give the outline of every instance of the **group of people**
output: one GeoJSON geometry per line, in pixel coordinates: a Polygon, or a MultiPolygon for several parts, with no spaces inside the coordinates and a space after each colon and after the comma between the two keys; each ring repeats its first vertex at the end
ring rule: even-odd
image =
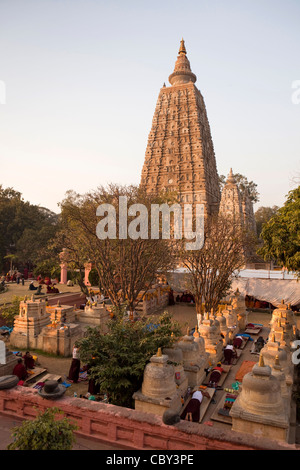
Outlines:
{"type": "Polygon", "coordinates": [[[4,285],[5,282],[15,282],[18,284],[22,283],[23,286],[25,282],[25,275],[18,271],[14,271],[14,272],[11,271],[6,274],[7,275],[2,275],[0,279],[0,282],[4,285]]]}
{"type": "Polygon", "coordinates": [[[195,301],[194,297],[191,293],[187,292],[184,292],[180,297],[179,293],[176,297],[176,302],[194,303],[195,303],[195,301]]]}
{"type": "Polygon", "coordinates": [[[18,357],[18,361],[13,370],[13,375],[15,375],[20,379],[18,380],[24,382],[29,376],[28,370],[31,370],[35,368],[35,361],[33,357],[28,350],[25,354],[23,357],[18,357]]]}
{"type": "Polygon", "coordinates": [[[50,280],[51,281],[46,283],[44,282],[39,282],[39,285],[37,286],[34,285],[34,281],[31,281],[29,286],[29,290],[33,291],[37,291],[36,294],[36,295],[40,295],[44,283],[46,286],[46,293],[48,294],[55,293],[59,293],[59,290],[54,286],[57,285],[50,280]]]}
{"type": "MultiPolygon", "coordinates": [[[[193,394],[191,399],[179,417],[183,420],[190,416],[192,422],[199,422],[200,418],[200,414],[201,404],[205,396],[210,399],[210,395],[204,390],[199,391],[195,391],[193,394]]],[[[237,349],[240,349],[242,345],[246,338],[241,335],[237,335],[233,340],[229,340],[227,344],[224,349],[224,364],[231,364],[233,359],[233,358],[237,356],[237,349]]],[[[215,366],[207,370],[206,373],[210,374],[208,383],[208,387],[213,388],[217,388],[221,377],[225,370],[222,366],[222,362],[218,362],[215,366]]]]}

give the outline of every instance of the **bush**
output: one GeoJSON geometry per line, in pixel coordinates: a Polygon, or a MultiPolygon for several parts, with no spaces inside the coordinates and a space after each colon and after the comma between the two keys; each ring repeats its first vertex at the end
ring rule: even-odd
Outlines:
{"type": "Polygon", "coordinates": [[[76,425],[71,423],[68,418],[64,418],[56,420],[55,417],[56,414],[62,414],[64,413],[57,408],[48,408],[44,413],[40,413],[35,420],[31,421],[26,420],[20,426],[13,428],[12,438],[14,438],[14,442],[8,445],[7,450],[71,450],[75,441],[74,431],[79,427],[76,425]]]}
{"type": "Polygon", "coordinates": [[[98,271],[94,268],[90,271],[88,279],[90,284],[95,287],[95,286],[99,286],[100,281],[98,271]]]}
{"type": "Polygon", "coordinates": [[[14,326],[14,322],[15,316],[19,314],[19,309],[20,303],[23,299],[23,297],[18,296],[14,296],[11,303],[7,305],[8,304],[3,304],[5,305],[0,308],[0,314],[5,321],[6,325],[10,327],[14,326]]]}

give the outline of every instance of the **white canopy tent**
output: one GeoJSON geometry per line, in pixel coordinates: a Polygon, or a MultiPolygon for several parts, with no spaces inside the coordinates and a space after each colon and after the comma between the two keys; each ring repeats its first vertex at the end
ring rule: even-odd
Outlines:
{"type": "Polygon", "coordinates": [[[232,291],[236,291],[237,287],[242,294],[253,297],[258,300],[268,302],[277,307],[283,299],[286,305],[290,303],[293,306],[300,305],[300,281],[294,280],[265,279],[253,278],[239,278],[233,280],[232,287],[232,291]]]}

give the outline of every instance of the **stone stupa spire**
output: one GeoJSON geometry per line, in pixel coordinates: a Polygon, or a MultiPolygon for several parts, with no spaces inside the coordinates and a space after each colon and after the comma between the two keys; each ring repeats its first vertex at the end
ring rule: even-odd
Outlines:
{"type": "Polygon", "coordinates": [[[187,52],[186,51],[184,39],[182,38],[180,43],[180,47],[178,55],[183,54],[185,54],[185,56],[187,52]]]}
{"type": "Polygon", "coordinates": [[[180,46],[175,66],[173,73],[169,77],[169,81],[172,85],[176,85],[190,82],[195,83],[197,79],[196,75],[192,73],[189,60],[188,61],[185,45],[184,39],[181,39],[180,46]]]}
{"type": "Polygon", "coordinates": [[[230,168],[230,171],[227,178],[226,183],[232,184],[236,184],[235,177],[234,179],[232,168],[230,168]]]}

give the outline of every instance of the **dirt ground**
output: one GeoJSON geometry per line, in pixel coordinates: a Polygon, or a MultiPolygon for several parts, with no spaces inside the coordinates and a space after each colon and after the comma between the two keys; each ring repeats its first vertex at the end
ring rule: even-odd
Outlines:
{"type": "MultiPolygon", "coordinates": [[[[0,294],[0,306],[11,301],[14,296],[24,297],[24,295],[31,296],[34,291],[29,291],[29,285],[31,281],[26,280],[24,286],[15,282],[6,284],[7,290],[6,292],[0,294]]],[[[66,285],[60,284],[55,285],[59,290],[60,293],[75,293],[80,292],[80,287],[76,285],[72,287],[66,285]]],[[[43,286],[41,292],[41,293],[46,295],[46,286],[43,286]]],[[[34,285],[38,287],[38,282],[34,280],[34,285]]]]}

